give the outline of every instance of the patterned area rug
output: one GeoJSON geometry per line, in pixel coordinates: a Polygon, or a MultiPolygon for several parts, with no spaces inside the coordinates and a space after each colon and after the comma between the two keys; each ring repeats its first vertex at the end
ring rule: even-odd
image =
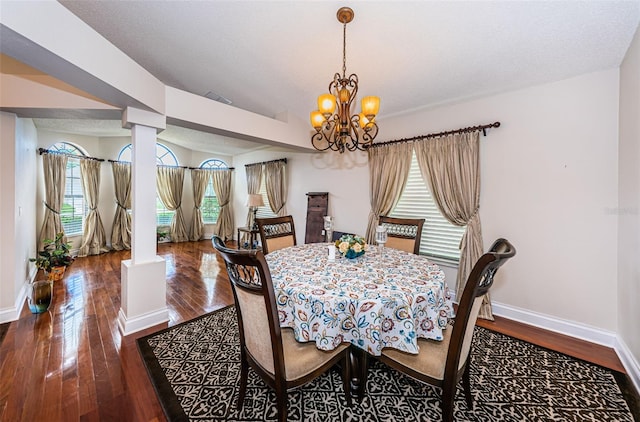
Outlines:
{"type": "MultiPolygon", "coordinates": [[[[456,399],[454,417],[459,421],[633,421],[633,415],[611,371],[591,364],[477,327],[475,335],[471,371],[471,382],[474,400],[473,410],[468,409],[460,387],[456,399]]],[[[138,345],[168,420],[173,421],[262,421],[276,418],[275,393],[250,369],[247,393],[242,413],[236,410],[239,375],[239,343],[235,310],[232,306],[140,339],[138,345]]],[[[346,407],[339,370],[333,369],[313,382],[288,394],[288,421],[441,421],[439,389],[415,381],[372,359],[366,395],[361,403],[354,403],[351,408],[346,407]]]]}

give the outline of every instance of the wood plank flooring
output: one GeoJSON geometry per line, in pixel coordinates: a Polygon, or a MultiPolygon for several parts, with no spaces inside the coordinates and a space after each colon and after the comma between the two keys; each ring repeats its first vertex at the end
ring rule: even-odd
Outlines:
{"type": "MultiPolygon", "coordinates": [[[[54,302],[49,312],[33,316],[25,305],[18,320],[10,324],[0,347],[0,421],[159,421],[166,421],[138,352],[135,339],[166,327],[167,323],[123,338],[118,330],[117,315],[120,308],[120,262],[130,257],[128,250],[78,259],[68,268],[63,281],[55,283],[54,302]]],[[[208,241],[159,244],[158,253],[167,261],[167,300],[171,326],[234,303],[224,265],[208,241]]],[[[625,371],[613,350],[497,317],[495,322],[480,322],[485,327],[620,371],[625,371]]]]}

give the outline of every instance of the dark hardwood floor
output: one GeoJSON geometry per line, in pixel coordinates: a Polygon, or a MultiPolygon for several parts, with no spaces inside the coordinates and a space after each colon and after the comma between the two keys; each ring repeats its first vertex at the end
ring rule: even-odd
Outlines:
{"type": "MultiPolygon", "coordinates": [[[[95,421],[99,420],[138,421],[165,421],[163,413],[138,352],[135,339],[168,326],[162,325],[125,337],[121,336],[117,326],[117,314],[120,308],[120,262],[130,257],[128,250],[78,259],[68,269],[63,280],[55,284],[54,303],[48,312],[38,315],[31,314],[25,304],[19,320],[9,324],[5,337],[0,347],[0,421],[95,421]]],[[[158,252],[167,262],[167,299],[171,326],[231,304],[233,300],[224,265],[212,248],[210,241],[159,244],[158,252]]],[[[495,322],[482,321],[479,325],[622,372],[623,367],[613,350],[497,317],[495,322]]]]}

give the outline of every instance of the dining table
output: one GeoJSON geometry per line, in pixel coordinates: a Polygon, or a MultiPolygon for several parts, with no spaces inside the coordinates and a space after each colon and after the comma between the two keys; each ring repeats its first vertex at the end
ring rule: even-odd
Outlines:
{"type": "MultiPolygon", "coordinates": [[[[313,341],[320,350],[331,350],[345,342],[350,343],[355,353],[361,379],[366,380],[367,356],[379,356],[384,348],[393,348],[409,353],[418,354],[418,338],[443,340],[443,333],[454,314],[453,307],[443,271],[426,257],[387,247],[367,245],[364,254],[354,259],[349,259],[336,252],[333,260],[329,256],[330,243],[309,243],[276,250],[265,256],[271,274],[281,327],[292,328],[297,341],[306,342],[313,341]]],[[[362,398],[363,384],[358,395],[362,398]]]]}

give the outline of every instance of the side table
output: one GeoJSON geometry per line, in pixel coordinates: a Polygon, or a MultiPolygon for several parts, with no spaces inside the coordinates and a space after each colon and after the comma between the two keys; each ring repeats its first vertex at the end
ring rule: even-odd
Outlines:
{"type": "Polygon", "coordinates": [[[241,249],[242,245],[241,234],[245,233],[249,234],[250,240],[250,245],[249,249],[252,248],[255,244],[257,247],[257,239],[259,232],[259,230],[253,230],[252,228],[248,227],[238,227],[237,230],[237,249],[241,249]]]}

